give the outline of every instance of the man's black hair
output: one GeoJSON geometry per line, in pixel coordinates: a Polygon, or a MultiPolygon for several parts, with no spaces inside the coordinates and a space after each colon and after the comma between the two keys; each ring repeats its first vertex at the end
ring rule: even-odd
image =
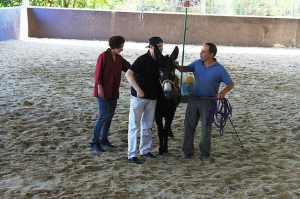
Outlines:
{"type": "Polygon", "coordinates": [[[209,46],[209,53],[213,53],[215,58],[216,54],[217,54],[217,46],[213,43],[208,42],[204,44],[209,46]]]}

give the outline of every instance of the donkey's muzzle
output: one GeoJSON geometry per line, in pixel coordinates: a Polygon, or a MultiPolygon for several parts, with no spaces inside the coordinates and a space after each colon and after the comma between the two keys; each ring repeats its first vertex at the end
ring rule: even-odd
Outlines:
{"type": "Polygon", "coordinates": [[[173,92],[171,91],[164,91],[164,94],[167,99],[171,99],[173,96],[173,92]]]}
{"type": "Polygon", "coordinates": [[[163,86],[164,92],[165,97],[168,99],[172,98],[173,91],[172,88],[172,84],[169,82],[165,82],[163,86]]]}

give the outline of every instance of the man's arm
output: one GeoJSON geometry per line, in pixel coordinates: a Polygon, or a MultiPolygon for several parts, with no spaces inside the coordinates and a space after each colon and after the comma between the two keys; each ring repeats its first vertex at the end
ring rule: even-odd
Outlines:
{"type": "Polygon", "coordinates": [[[219,94],[218,92],[217,98],[219,99],[223,99],[228,92],[234,88],[234,82],[230,82],[219,94]]]}
{"type": "Polygon", "coordinates": [[[132,70],[128,69],[125,75],[125,76],[132,87],[136,90],[137,94],[137,97],[140,98],[144,98],[144,93],[142,89],[141,89],[136,81],[134,76],[134,72],[132,70]]]}
{"type": "Polygon", "coordinates": [[[177,61],[175,61],[174,64],[175,64],[175,68],[181,72],[189,72],[186,66],[179,66],[179,62],[177,61]]]}

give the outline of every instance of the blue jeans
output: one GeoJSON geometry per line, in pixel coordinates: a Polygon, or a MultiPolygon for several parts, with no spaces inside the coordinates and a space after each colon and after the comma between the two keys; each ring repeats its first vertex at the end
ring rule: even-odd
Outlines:
{"type": "Polygon", "coordinates": [[[94,126],[94,130],[93,137],[91,141],[92,144],[99,144],[99,140],[106,140],[108,135],[108,133],[111,123],[112,119],[114,115],[117,103],[117,99],[107,99],[97,98],[98,106],[98,112],[99,110],[98,118],[94,126]]]}

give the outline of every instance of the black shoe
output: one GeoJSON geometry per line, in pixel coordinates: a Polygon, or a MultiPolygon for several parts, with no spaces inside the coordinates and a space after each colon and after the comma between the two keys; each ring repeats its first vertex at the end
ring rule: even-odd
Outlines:
{"type": "Polygon", "coordinates": [[[141,156],[153,158],[154,158],[158,157],[150,152],[146,153],[148,154],[141,155],[141,156]]]}
{"type": "Polygon", "coordinates": [[[206,164],[210,163],[210,158],[208,157],[203,156],[200,158],[202,162],[206,164]]]}
{"type": "Polygon", "coordinates": [[[191,158],[192,155],[190,155],[182,154],[179,158],[179,160],[185,160],[191,158]]]}
{"type": "Polygon", "coordinates": [[[104,140],[100,140],[99,142],[101,146],[106,147],[115,148],[115,145],[111,144],[108,139],[108,138],[104,140]]]}
{"type": "Polygon", "coordinates": [[[92,142],[91,146],[90,151],[97,152],[105,152],[105,151],[100,145],[94,144],[92,142]]]}
{"type": "Polygon", "coordinates": [[[142,163],[137,157],[133,157],[127,160],[131,163],[138,164],[142,164],[142,163]]]}

